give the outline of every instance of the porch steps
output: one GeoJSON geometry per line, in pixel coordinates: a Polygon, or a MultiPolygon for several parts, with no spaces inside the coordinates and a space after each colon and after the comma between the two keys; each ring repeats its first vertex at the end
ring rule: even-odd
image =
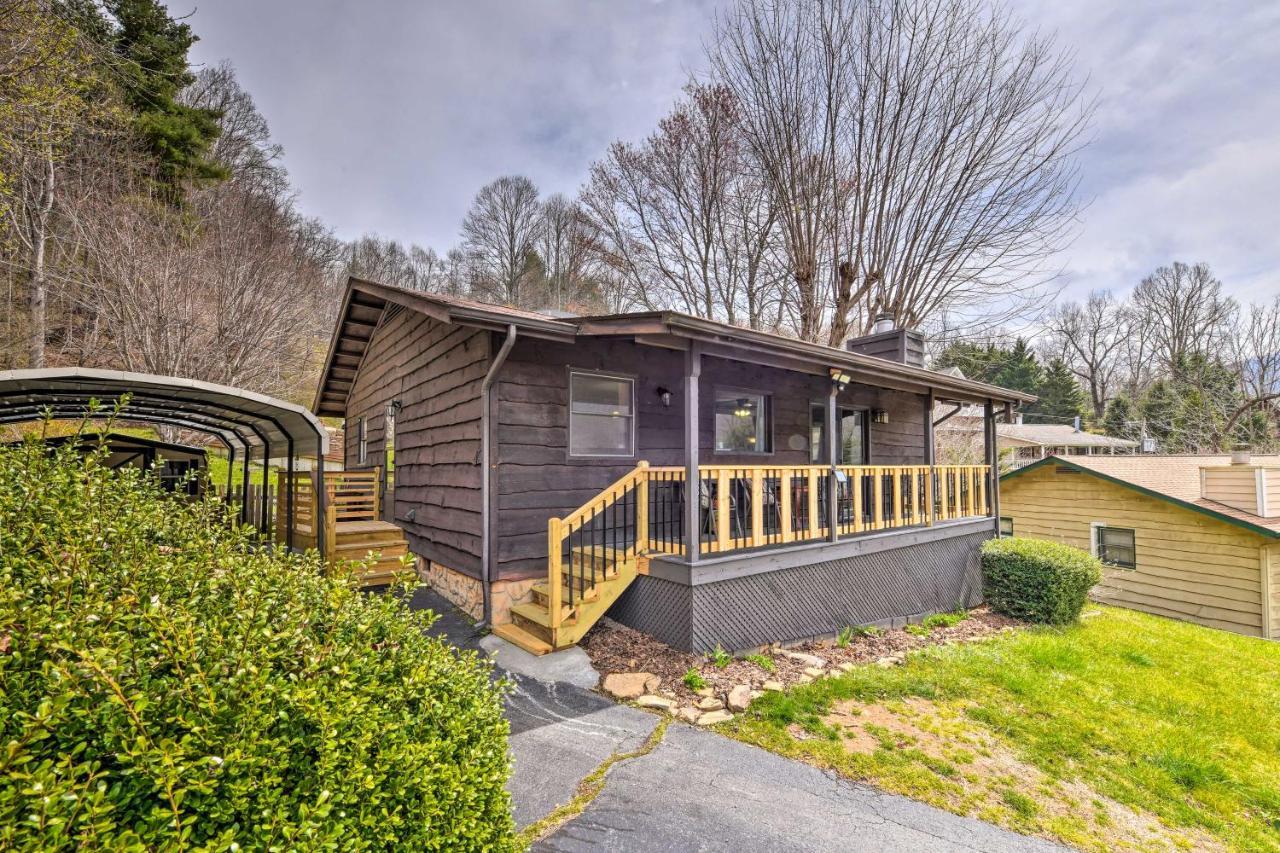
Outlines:
{"type": "Polygon", "coordinates": [[[408,543],[401,529],[395,525],[385,521],[357,521],[353,522],[338,522],[335,530],[332,562],[336,564],[352,561],[364,561],[372,552],[377,558],[357,575],[362,586],[379,586],[393,582],[404,570],[400,558],[408,553],[408,543]]]}
{"type": "Polygon", "coordinates": [[[570,576],[567,571],[563,575],[562,595],[567,599],[571,584],[573,588],[573,605],[562,604],[561,619],[555,628],[549,607],[550,585],[545,581],[535,584],[532,589],[532,601],[512,606],[510,623],[493,626],[494,633],[534,654],[539,655],[576,644],[609,608],[636,576],[637,558],[610,550],[608,556],[597,554],[601,562],[592,576],[570,576]]]}

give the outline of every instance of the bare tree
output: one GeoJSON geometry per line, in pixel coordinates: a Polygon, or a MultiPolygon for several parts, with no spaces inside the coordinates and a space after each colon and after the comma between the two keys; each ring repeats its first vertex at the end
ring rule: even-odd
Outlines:
{"type": "Polygon", "coordinates": [[[1234,300],[1223,295],[1221,283],[1204,262],[1193,265],[1175,261],[1171,266],[1159,267],[1135,288],[1132,297],[1134,308],[1141,312],[1149,325],[1154,347],[1153,352],[1167,373],[1176,374],[1190,356],[1210,357],[1225,349],[1230,327],[1238,309],[1234,300]]]}
{"type": "Polygon", "coordinates": [[[553,308],[564,310],[568,304],[580,301],[584,295],[584,275],[587,263],[588,241],[584,231],[585,226],[582,212],[578,205],[563,195],[555,194],[543,202],[536,246],[542,262],[548,301],[553,308]]]}
{"type": "Polygon", "coordinates": [[[1007,13],[973,0],[822,0],[747,0],[720,25],[712,65],[742,104],[744,130],[777,203],[796,287],[799,335],[816,340],[825,321],[825,341],[838,345],[853,330],[866,330],[877,314],[888,313],[904,325],[919,325],[945,311],[1000,322],[1021,311],[1051,273],[1043,266],[1068,237],[1076,210],[1076,161],[1091,109],[1052,40],[1027,35],[1007,13]],[[818,277],[830,283],[823,294],[818,277]]]}
{"type": "Polygon", "coordinates": [[[603,266],[613,270],[633,303],[649,308],[673,308],[700,316],[761,327],[768,307],[777,302],[777,273],[768,267],[769,250],[776,235],[775,218],[769,196],[750,172],[749,154],[741,144],[735,104],[726,87],[691,84],[673,112],[660,122],[658,130],[638,146],[615,142],[604,159],[594,164],[580,200],[591,227],[591,247],[603,266]]]}
{"type": "Polygon", "coordinates": [[[410,243],[407,248],[398,241],[385,239],[370,233],[349,244],[346,271],[348,275],[404,288],[427,291],[436,291],[442,289],[444,272],[442,260],[433,249],[410,243]]]}
{"type": "Polygon", "coordinates": [[[1273,424],[1280,423],[1280,410],[1276,407],[1280,397],[1280,295],[1268,303],[1250,306],[1247,319],[1230,337],[1234,362],[1240,378],[1241,390],[1244,400],[1236,411],[1232,412],[1223,431],[1229,434],[1238,420],[1249,411],[1261,408],[1273,424]]]}
{"type": "Polygon", "coordinates": [[[477,282],[484,296],[512,305],[522,305],[527,295],[524,288],[529,278],[529,264],[537,238],[541,211],[536,187],[528,178],[521,176],[503,176],[483,187],[476,196],[463,222],[462,229],[465,250],[472,257],[480,276],[477,282]]]}
{"type": "Polygon", "coordinates": [[[1095,420],[1101,420],[1116,383],[1124,368],[1123,351],[1129,336],[1124,308],[1108,291],[1092,292],[1083,304],[1072,302],[1063,304],[1050,311],[1048,326],[1050,334],[1049,347],[1053,357],[1060,358],[1083,384],[1088,393],[1095,420]]]}

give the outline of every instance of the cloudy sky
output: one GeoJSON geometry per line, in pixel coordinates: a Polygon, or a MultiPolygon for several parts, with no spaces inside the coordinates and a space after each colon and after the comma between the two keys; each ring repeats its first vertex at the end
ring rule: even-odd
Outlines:
{"type": "MultiPolygon", "coordinates": [[[[477,188],[499,174],[524,173],[544,192],[575,192],[591,163],[613,139],[640,139],[651,131],[690,73],[699,73],[716,3],[711,0],[442,0],[202,0],[189,19],[202,40],[192,52],[197,64],[230,60],[286,150],[285,160],[305,212],[327,221],[344,239],[372,232],[445,250],[456,243],[459,222],[477,188]]],[[[1254,301],[1280,293],[1280,3],[1201,0],[1010,0],[1029,26],[1055,33],[1100,101],[1091,144],[1082,157],[1084,209],[1079,236],[1058,261],[1066,294],[1079,297],[1094,287],[1125,291],[1151,269],[1173,260],[1208,261],[1232,294],[1254,301]]],[[[171,12],[184,14],[181,2],[170,2],[171,12]]]]}

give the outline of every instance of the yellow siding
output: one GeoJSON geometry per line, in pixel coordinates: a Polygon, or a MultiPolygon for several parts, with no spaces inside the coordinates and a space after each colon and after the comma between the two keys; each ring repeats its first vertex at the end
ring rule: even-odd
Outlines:
{"type": "Polygon", "coordinates": [[[1280,469],[1276,468],[1264,469],[1266,500],[1266,517],[1271,518],[1280,517],[1280,469]]]}
{"type": "Polygon", "coordinates": [[[1271,617],[1270,628],[1270,639],[1280,639],[1280,545],[1273,544],[1266,548],[1267,564],[1270,573],[1269,584],[1269,592],[1271,617]]]}
{"type": "Polygon", "coordinates": [[[1255,514],[1259,513],[1257,489],[1257,467],[1242,465],[1238,466],[1204,468],[1202,472],[1203,497],[1255,514]]]}
{"type": "MultiPolygon", "coordinates": [[[[1001,514],[1012,518],[1016,536],[1055,540],[1090,551],[1093,522],[1135,529],[1136,569],[1107,568],[1093,596],[1100,601],[1260,637],[1263,630],[1263,601],[1262,548],[1269,540],[1260,535],[1084,473],[1058,473],[1056,466],[1050,465],[1001,482],[1001,514]]],[[[1272,610],[1280,607],[1272,584],[1272,610]]],[[[1273,575],[1280,570],[1280,554],[1276,554],[1273,575]]]]}

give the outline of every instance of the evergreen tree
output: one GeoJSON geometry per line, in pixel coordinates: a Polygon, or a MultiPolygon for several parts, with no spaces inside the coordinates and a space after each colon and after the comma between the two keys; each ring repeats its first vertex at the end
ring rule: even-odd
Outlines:
{"type": "Polygon", "coordinates": [[[1083,417],[1086,404],[1084,393],[1076,378],[1064,362],[1055,358],[1049,365],[1036,393],[1040,398],[1031,410],[1051,423],[1065,423],[1076,417],[1083,417]]]}
{"type": "Polygon", "coordinates": [[[174,202],[182,198],[182,182],[190,180],[219,180],[228,177],[227,169],[209,159],[209,150],[220,131],[218,111],[181,104],[178,94],[195,79],[188,67],[188,50],[197,39],[188,24],[172,20],[165,6],[157,0],[106,0],[100,6],[88,0],[64,0],[62,8],[69,19],[74,20],[79,30],[113,54],[112,65],[123,102],[131,114],[135,131],[153,160],[165,195],[174,202]]]}
{"type": "Polygon", "coordinates": [[[1141,440],[1141,429],[1134,423],[1136,419],[1133,405],[1127,396],[1119,395],[1108,402],[1102,422],[1103,429],[1106,434],[1113,437],[1134,440],[1141,440]]]}
{"type": "Polygon", "coordinates": [[[1018,338],[1012,349],[1004,352],[1003,363],[993,379],[994,383],[1003,387],[1038,395],[1041,385],[1044,380],[1044,372],[1025,340],[1018,338]]]}
{"type": "Polygon", "coordinates": [[[1162,378],[1153,383],[1144,395],[1139,407],[1140,414],[1146,425],[1147,432],[1156,439],[1162,452],[1177,452],[1182,447],[1180,404],[1172,385],[1168,380],[1162,378]]]}

